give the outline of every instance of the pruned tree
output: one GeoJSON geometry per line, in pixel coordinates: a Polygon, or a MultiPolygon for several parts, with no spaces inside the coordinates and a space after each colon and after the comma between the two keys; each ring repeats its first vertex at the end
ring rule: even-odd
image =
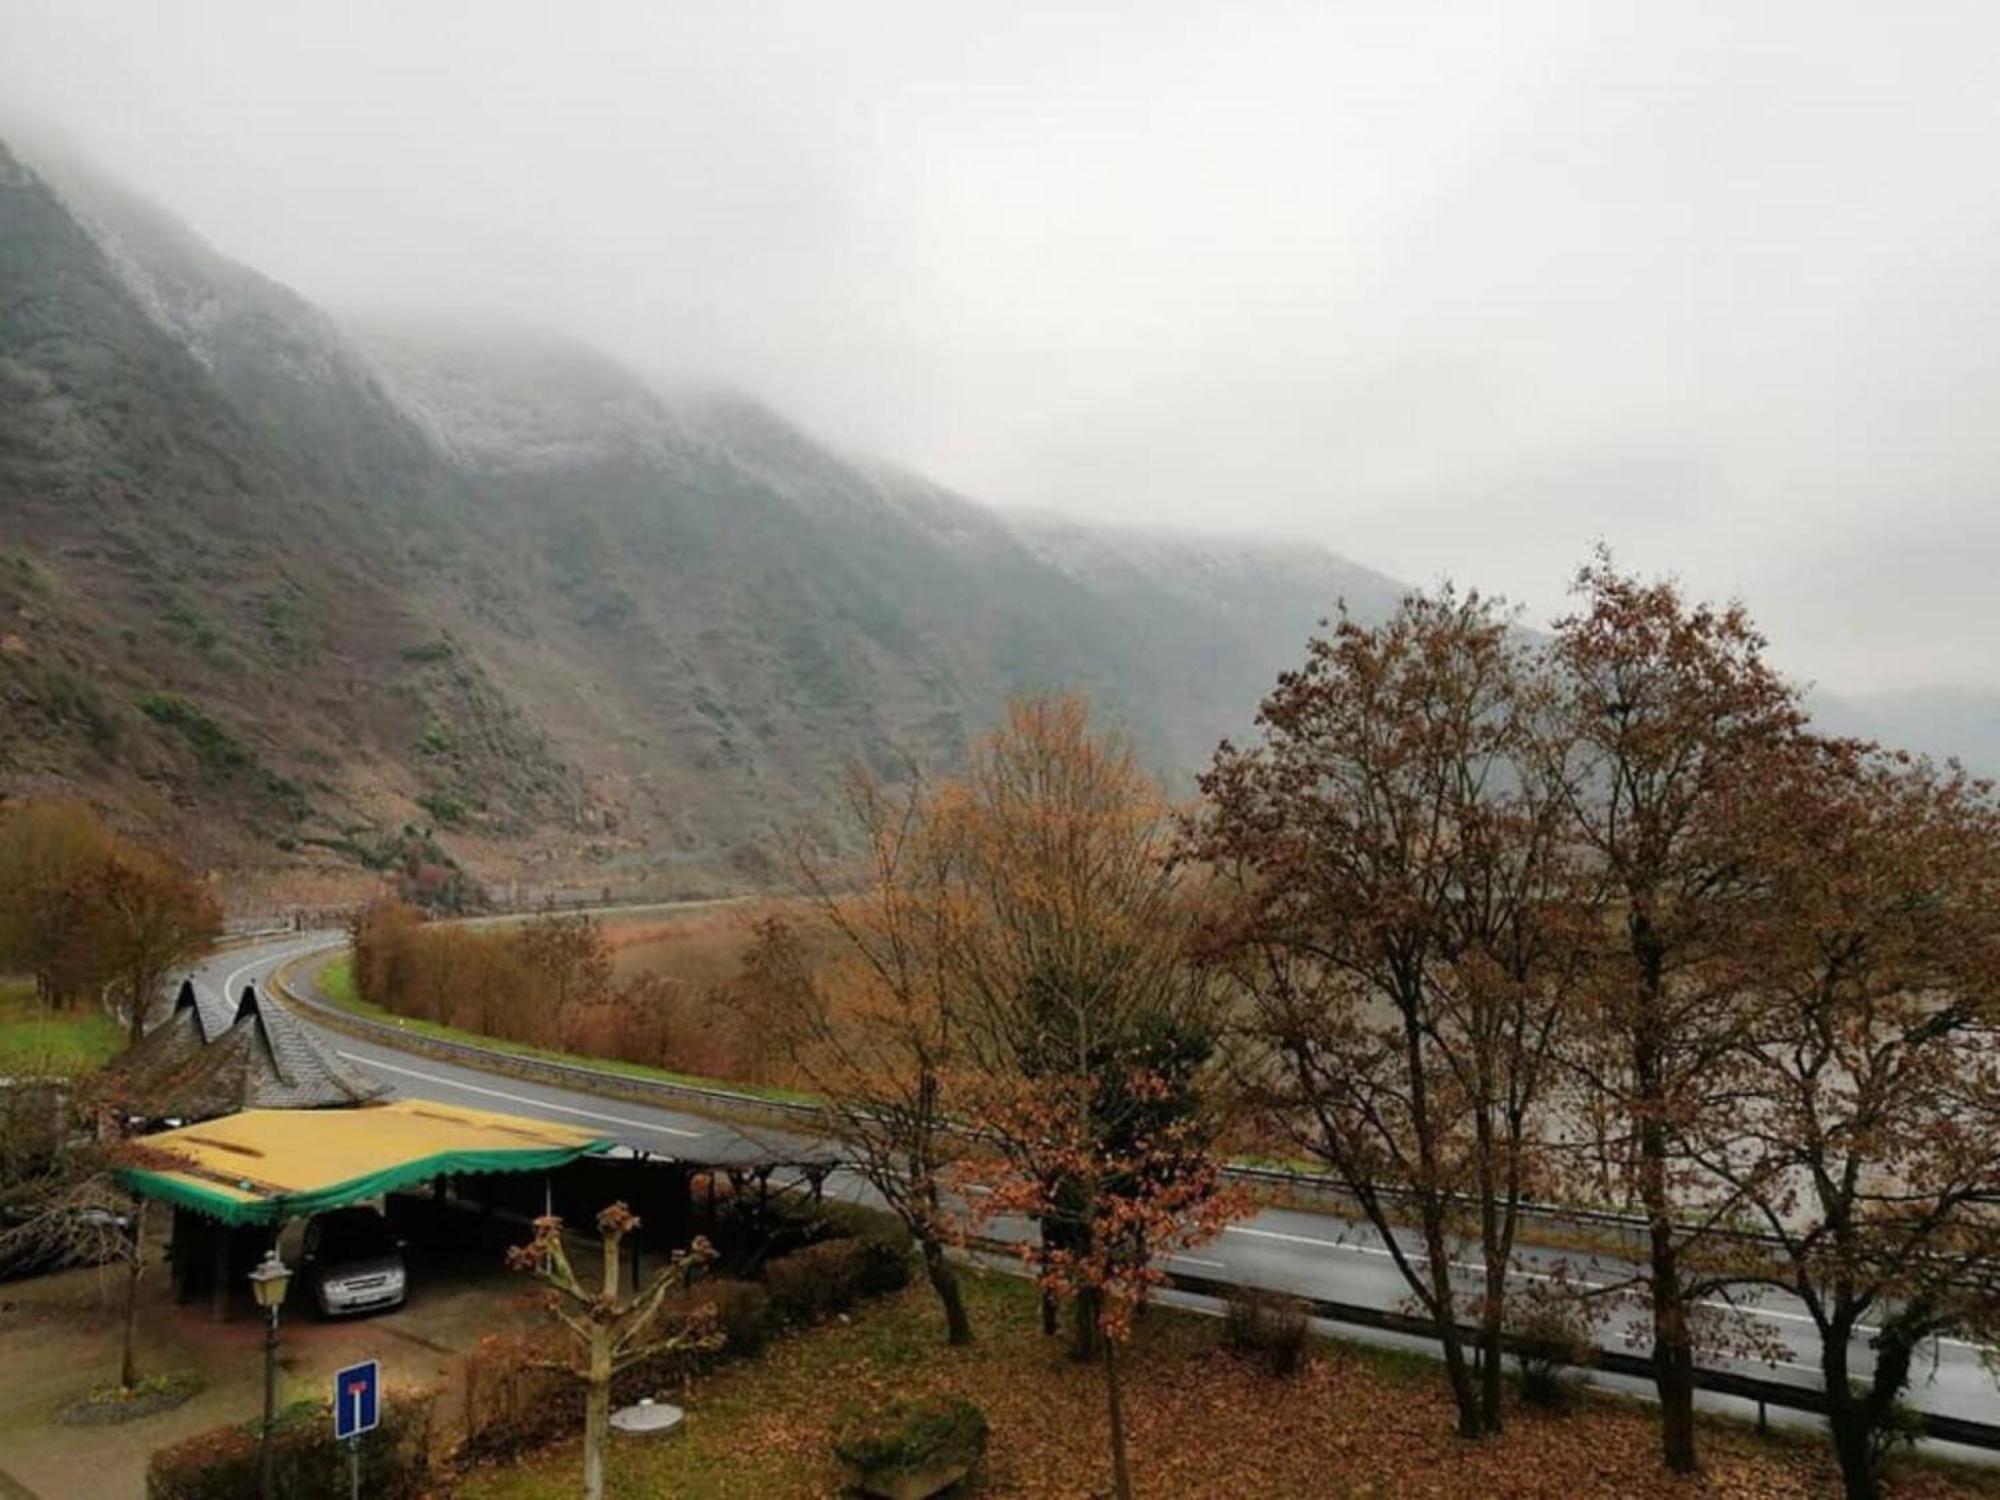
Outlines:
{"type": "Polygon", "coordinates": [[[1990,1333],[2000,1310],[2000,1046],[1992,1029],[2000,964],[2000,814],[1986,786],[1960,771],[1883,755],[1861,745],[1826,743],[1799,757],[1787,775],[1764,782],[1746,829],[1756,834],[1764,888],[1741,933],[1758,1003],[1725,1069],[1734,1102],[1729,1116],[1696,1120],[1688,1133],[1698,1163],[1752,1210],[1770,1242],[1737,1256],[1733,1274],[1794,1294],[1816,1330],[1831,1436],[1849,1500],[1877,1500],[1885,1451],[1905,1433],[1896,1419],[1917,1349],[1931,1337],[1990,1333]],[[1873,1354],[1865,1376],[1855,1357],[1864,1341],[1873,1354]]]}
{"type": "Polygon", "coordinates": [[[803,876],[818,914],[838,940],[839,955],[815,974],[791,925],[773,916],[758,926],[755,952],[776,1029],[798,1075],[824,1104],[823,1126],[842,1149],[843,1158],[909,1227],[945,1316],[948,1343],[969,1345],[973,1331],[947,1250],[957,1222],[944,1189],[944,1176],[955,1152],[947,1082],[958,1062],[958,1040],[948,991],[955,906],[952,853],[931,825],[929,794],[917,784],[899,793],[858,771],[847,786],[848,811],[865,844],[865,864],[855,885],[837,884],[813,858],[802,857],[803,876]]]}
{"type": "Polygon", "coordinates": [[[669,1314],[668,1298],[688,1285],[690,1278],[713,1258],[707,1243],[698,1237],[687,1252],[677,1252],[640,1288],[630,1291],[622,1284],[624,1239],[641,1224],[623,1203],[613,1203],[598,1213],[596,1224],[601,1239],[602,1275],[596,1287],[579,1279],[568,1255],[560,1217],[538,1217],[531,1242],[508,1251],[509,1267],[533,1276],[544,1288],[543,1307],[574,1341],[567,1357],[534,1360],[535,1365],[576,1376],[586,1387],[583,1488],[584,1500],[603,1500],[612,1380],[639,1362],[673,1352],[697,1352],[720,1347],[724,1337],[714,1326],[713,1309],[701,1308],[669,1314]]]}
{"type": "Polygon", "coordinates": [[[1597,886],[1569,855],[1550,689],[1535,652],[1515,635],[1502,605],[1446,587],[1432,596],[1412,595],[1378,628],[1342,616],[1261,706],[1262,743],[1244,750],[1225,743],[1202,783],[1207,803],[1188,828],[1187,853],[1211,865],[1229,896],[1207,934],[1207,954],[1248,999],[1247,1028],[1258,1044],[1245,1080],[1264,1120],[1286,1146],[1322,1162],[1357,1200],[1440,1342],[1462,1436],[1499,1430],[1508,1275],[1523,1202],[1547,1177],[1545,1111],[1590,932],[1597,886]],[[1483,1268],[1469,1287],[1459,1271],[1465,1242],[1478,1245],[1483,1268]],[[1478,1323],[1472,1350],[1462,1329],[1478,1323]]]}
{"type": "Polygon", "coordinates": [[[1764,642],[1740,606],[1689,605],[1672,582],[1646,582],[1619,573],[1602,552],[1577,575],[1581,607],[1555,627],[1563,762],[1549,776],[1569,804],[1565,836],[1607,885],[1612,899],[1585,1023],[1568,1055],[1585,1095],[1577,1116],[1597,1120],[1607,1133],[1597,1149],[1607,1191],[1636,1206],[1647,1222],[1648,1253],[1641,1277],[1652,1320],[1654,1380],[1662,1412],[1664,1462],[1683,1473],[1697,1466],[1693,1403],[1698,1305],[1728,1284],[1699,1265],[1717,1230],[1741,1207],[1728,1185],[1697,1169],[1689,1130],[1734,1118],[1737,1105],[1725,1063],[1743,1043],[1754,1012],[1742,951],[1745,915],[1762,878],[1746,812],[1797,752],[1804,719],[1796,690],[1764,662],[1764,642]]]}

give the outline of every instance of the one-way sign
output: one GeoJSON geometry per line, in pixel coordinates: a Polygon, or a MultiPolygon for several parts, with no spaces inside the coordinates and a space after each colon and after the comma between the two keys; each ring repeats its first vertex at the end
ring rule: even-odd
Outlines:
{"type": "Polygon", "coordinates": [[[379,1422],[379,1361],[369,1360],[337,1372],[334,1384],[334,1419],[336,1440],[345,1440],[374,1429],[379,1422]]]}

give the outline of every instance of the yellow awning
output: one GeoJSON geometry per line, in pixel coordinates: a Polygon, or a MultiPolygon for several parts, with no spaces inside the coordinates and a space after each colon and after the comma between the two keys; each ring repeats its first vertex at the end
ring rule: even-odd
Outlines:
{"type": "Polygon", "coordinates": [[[548,1170],[581,1156],[608,1150],[611,1140],[574,1127],[420,1099],[400,1099],[383,1105],[342,1110],[250,1110],[143,1138],[142,1146],[172,1159],[120,1172],[131,1189],[231,1223],[273,1222],[320,1212],[444,1174],[548,1170]]]}

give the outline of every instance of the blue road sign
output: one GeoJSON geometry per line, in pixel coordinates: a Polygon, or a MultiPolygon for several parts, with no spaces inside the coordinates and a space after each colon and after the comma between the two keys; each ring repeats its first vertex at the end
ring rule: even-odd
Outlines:
{"type": "Polygon", "coordinates": [[[336,1440],[342,1440],[357,1436],[375,1428],[379,1420],[379,1361],[369,1360],[337,1372],[334,1385],[334,1418],[336,1440]]]}

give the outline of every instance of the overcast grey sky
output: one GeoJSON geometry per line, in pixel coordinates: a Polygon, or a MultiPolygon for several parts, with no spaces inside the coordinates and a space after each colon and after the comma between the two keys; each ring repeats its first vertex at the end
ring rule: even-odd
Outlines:
{"type": "Polygon", "coordinates": [[[2000,5],[1811,3],[1173,4],[564,3],[0,0],[0,102],[59,123],[77,144],[237,256],[333,307],[502,310],[571,331],[639,364],[742,384],[841,444],[898,459],[984,500],[1095,516],[1306,536],[1417,583],[1448,573],[1554,612],[1570,569],[1600,536],[1631,565],[1747,597],[1789,666],[1837,688],[1999,680],[2000,597],[1990,580],[2000,543],[2000,5]]]}

